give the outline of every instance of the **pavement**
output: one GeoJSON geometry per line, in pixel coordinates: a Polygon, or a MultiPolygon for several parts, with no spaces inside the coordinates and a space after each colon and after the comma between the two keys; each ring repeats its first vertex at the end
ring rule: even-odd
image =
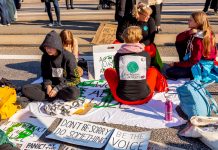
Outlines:
{"type": "MultiPolygon", "coordinates": [[[[0,77],[4,77],[12,81],[15,85],[20,86],[31,82],[40,76],[40,59],[41,53],[38,48],[46,34],[52,30],[59,32],[63,29],[68,29],[72,31],[79,42],[79,50],[81,55],[87,55],[92,56],[92,44],[90,44],[101,22],[102,23],[115,23],[114,18],[114,10],[97,10],[98,0],[75,0],[75,9],[71,10],[66,10],[64,0],[60,1],[61,11],[61,19],[64,26],[51,28],[46,26],[48,19],[47,15],[44,11],[44,4],[37,0],[24,0],[21,10],[18,11],[18,21],[9,26],[0,27],[0,77]]],[[[203,10],[204,0],[165,0],[162,16],[162,25],[163,32],[157,35],[155,41],[158,47],[161,56],[164,62],[168,63],[169,62],[178,60],[178,56],[175,49],[174,44],[176,34],[187,29],[187,21],[192,11],[198,11],[203,10]]],[[[210,149],[198,139],[180,137],[177,134],[180,129],[184,128],[184,125],[176,127],[164,129],[150,129],[114,124],[98,123],[103,125],[112,127],[131,132],[138,131],[153,130],[149,144],[149,149],[156,150],[160,149],[173,150],[179,149],[200,150],[210,149]]],[[[209,19],[216,34],[218,34],[218,16],[210,15],[209,19]]],[[[208,88],[216,100],[218,100],[217,84],[214,84],[208,88]]],[[[73,145],[61,143],[61,150],[67,145],[71,147],[72,150],[81,149],[91,149],[84,147],[80,147],[73,145]]],[[[54,130],[60,120],[58,118],[53,125],[48,130],[54,130]]],[[[47,141],[44,134],[40,139],[42,141],[47,141]]]]}

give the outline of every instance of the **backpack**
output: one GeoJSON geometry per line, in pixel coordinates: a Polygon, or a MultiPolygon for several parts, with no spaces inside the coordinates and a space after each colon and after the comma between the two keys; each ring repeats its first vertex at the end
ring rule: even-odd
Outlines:
{"type": "Polygon", "coordinates": [[[2,86],[4,87],[0,87],[0,119],[7,119],[9,118],[14,114],[20,109],[20,106],[19,105],[15,105],[16,99],[16,92],[14,88],[11,88],[7,86],[2,86]]]}
{"type": "Polygon", "coordinates": [[[191,80],[191,81],[186,82],[185,84],[177,88],[176,90],[178,94],[180,101],[180,106],[183,112],[187,115],[188,119],[189,119],[193,116],[211,116],[211,112],[214,111],[217,115],[218,113],[218,109],[216,101],[214,100],[210,94],[205,88],[208,84],[202,85],[200,81],[191,80]]]}

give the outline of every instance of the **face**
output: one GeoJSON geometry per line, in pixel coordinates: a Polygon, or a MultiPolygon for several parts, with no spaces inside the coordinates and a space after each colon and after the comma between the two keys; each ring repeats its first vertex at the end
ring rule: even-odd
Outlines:
{"type": "Polygon", "coordinates": [[[191,15],[188,22],[189,28],[193,29],[197,29],[198,25],[195,21],[191,15]]]}
{"type": "Polygon", "coordinates": [[[56,56],[58,53],[56,49],[54,48],[49,47],[45,47],[45,49],[48,55],[51,56],[56,56]]]}
{"type": "Polygon", "coordinates": [[[139,13],[139,17],[138,20],[141,21],[147,22],[150,17],[151,16],[141,13],[139,13]]]}

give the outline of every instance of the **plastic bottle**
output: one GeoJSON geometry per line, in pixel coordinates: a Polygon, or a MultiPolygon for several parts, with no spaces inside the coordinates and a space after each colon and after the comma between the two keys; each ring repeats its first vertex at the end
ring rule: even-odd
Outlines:
{"type": "Polygon", "coordinates": [[[166,98],[165,107],[165,120],[168,121],[172,121],[172,112],[173,106],[172,101],[168,98],[166,98]]]}

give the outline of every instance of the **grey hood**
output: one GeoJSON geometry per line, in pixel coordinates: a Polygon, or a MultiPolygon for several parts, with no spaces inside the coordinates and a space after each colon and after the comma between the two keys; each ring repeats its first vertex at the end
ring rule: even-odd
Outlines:
{"type": "Polygon", "coordinates": [[[45,47],[49,47],[57,49],[61,54],[63,50],[62,42],[61,39],[59,35],[56,31],[52,30],[54,31],[49,32],[46,36],[43,42],[40,46],[41,47],[39,47],[42,52],[45,53],[46,53],[45,48],[45,47]]]}

